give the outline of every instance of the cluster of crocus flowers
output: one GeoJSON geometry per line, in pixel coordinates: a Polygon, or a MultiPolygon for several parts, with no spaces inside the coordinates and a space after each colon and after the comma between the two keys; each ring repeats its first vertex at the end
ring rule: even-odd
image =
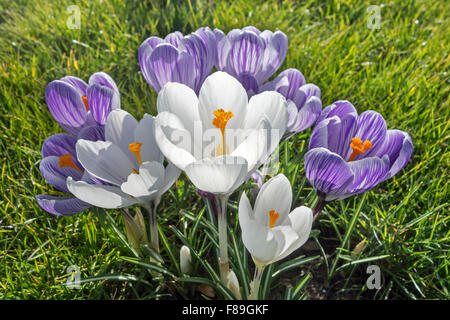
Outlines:
{"type": "Polygon", "coordinates": [[[371,110],[358,114],[354,106],[349,101],[337,101],[323,110],[312,133],[309,144],[309,150],[305,155],[305,174],[310,182],[324,201],[341,200],[353,195],[360,194],[371,189],[380,183],[390,178],[402,169],[410,159],[413,151],[413,144],[409,134],[399,130],[388,130],[384,118],[378,113],[371,110]]]}
{"type": "MultiPolygon", "coordinates": [[[[84,181],[90,184],[104,184],[104,182],[89,175],[76,157],[75,146],[78,139],[97,140],[104,140],[104,125],[107,117],[112,110],[120,108],[120,95],[116,84],[110,76],[102,71],[92,75],[87,83],[78,77],[67,76],[49,83],[46,88],[45,95],[48,108],[54,118],[67,133],[56,134],[49,137],[44,141],[41,152],[43,158],[40,164],[40,171],[46,181],[58,190],[70,194],[65,181],[69,176],[78,181],[84,181]]],[[[40,207],[50,213],[57,215],[71,215],[86,210],[91,205],[73,196],[64,196],[38,195],[36,198],[40,207]]]]}
{"type": "MultiPolygon", "coordinates": [[[[146,113],[139,122],[129,113],[120,108],[120,94],[117,86],[110,76],[101,72],[93,74],[87,83],[78,78],[69,76],[51,82],[46,89],[46,101],[52,115],[67,133],[56,134],[46,139],[42,147],[41,173],[47,181],[57,189],[72,195],[65,197],[38,195],[36,200],[44,210],[57,215],[70,215],[94,206],[107,209],[122,209],[125,225],[131,246],[137,250],[149,240],[141,211],[134,218],[123,208],[138,204],[149,212],[150,242],[155,250],[159,251],[156,210],[162,196],[175,182],[183,171],[197,189],[199,195],[209,199],[216,214],[219,243],[219,264],[222,283],[239,298],[241,294],[238,280],[228,261],[227,210],[228,197],[251,178],[258,185],[250,191],[256,201],[253,209],[245,191],[239,200],[239,223],[242,233],[242,241],[252,257],[256,267],[250,298],[257,299],[263,269],[268,265],[285,258],[303,245],[308,239],[314,218],[326,201],[338,200],[367,191],[393,176],[405,166],[413,151],[412,139],[406,132],[388,129],[383,117],[375,111],[366,111],[359,115],[348,101],[338,101],[322,110],[321,91],[318,86],[307,82],[300,71],[292,68],[281,72],[272,81],[267,80],[278,71],[286,56],[289,41],[282,31],[259,30],[251,26],[233,30],[226,34],[218,29],[203,27],[186,36],[177,31],[163,38],[151,36],[141,44],[138,54],[142,74],[151,87],[158,93],[156,118],[146,113]],[[282,173],[265,182],[260,169],[268,160],[287,133],[302,131],[314,126],[305,160],[305,175],[317,191],[319,203],[314,211],[302,205],[292,210],[292,186],[282,173]],[[210,75],[214,67],[218,70],[210,75]]],[[[192,273],[190,248],[183,246],[180,251],[180,269],[182,274],[192,273]]]]}

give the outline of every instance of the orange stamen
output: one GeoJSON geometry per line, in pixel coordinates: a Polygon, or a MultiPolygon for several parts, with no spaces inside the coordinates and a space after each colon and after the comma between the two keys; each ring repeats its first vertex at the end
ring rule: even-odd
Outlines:
{"type": "Polygon", "coordinates": [[[217,117],[213,119],[212,123],[215,127],[220,129],[221,130],[222,138],[222,151],[220,155],[225,155],[227,150],[226,151],[225,138],[225,128],[227,124],[227,122],[235,115],[230,111],[225,111],[221,108],[216,110],[212,113],[217,117]]]}
{"type": "Polygon", "coordinates": [[[72,159],[72,155],[70,153],[59,157],[59,162],[58,164],[61,168],[66,167],[70,167],[75,169],[81,172],[82,173],[83,171],[74,163],[72,159]]]}
{"type": "Polygon", "coordinates": [[[368,140],[364,141],[364,144],[361,139],[355,137],[351,139],[352,141],[350,145],[350,146],[353,150],[352,154],[350,155],[349,162],[354,160],[359,154],[364,154],[365,152],[366,151],[371,149],[372,147],[372,143],[368,140]]]}
{"type": "MultiPolygon", "coordinates": [[[[142,165],[142,160],[140,154],[140,149],[142,145],[142,143],[138,142],[133,143],[129,144],[129,150],[134,154],[138,161],[139,165],[142,165]]],[[[138,174],[138,172],[137,170],[133,168],[133,173],[138,174]]]]}
{"type": "Polygon", "coordinates": [[[269,213],[269,220],[270,228],[273,228],[275,224],[279,217],[279,212],[275,213],[275,210],[270,210],[269,213]]]}
{"type": "Polygon", "coordinates": [[[87,112],[88,111],[90,110],[90,109],[88,105],[87,97],[85,94],[82,98],[83,101],[87,112]]]}

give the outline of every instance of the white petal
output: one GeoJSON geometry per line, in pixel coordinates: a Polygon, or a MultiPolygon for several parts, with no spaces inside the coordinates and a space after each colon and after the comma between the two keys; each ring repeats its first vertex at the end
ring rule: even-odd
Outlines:
{"type": "Polygon", "coordinates": [[[135,130],[138,125],[137,121],[132,115],[125,111],[121,109],[116,109],[111,112],[108,117],[105,126],[105,140],[110,141],[117,145],[123,152],[133,162],[135,167],[139,165],[136,158],[133,153],[129,149],[129,144],[136,142],[135,139],[135,130]]]}
{"type": "Polygon", "coordinates": [[[251,223],[255,223],[254,218],[253,210],[249,201],[248,197],[247,197],[245,192],[243,192],[240,199],[239,203],[239,207],[238,211],[239,215],[239,223],[242,229],[244,229],[247,225],[251,223]]]}
{"type": "Polygon", "coordinates": [[[71,193],[75,195],[79,199],[88,203],[95,206],[110,209],[126,207],[135,204],[137,201],[133,198],[122,192],[119,187],[112,186],[89,184],[83,181],[74,181],[71,177],[67,177],[67,186],[71,193]]]}
{"type": "Polygon", "coordinates": [[[285,225],[290,225],[293,231],[298,235],[298,239],[288,248],[281,253],[279,259],[282,259],[287,256],[300,247],[308,240],[311,231],[313,220],[313,214],[311,209],[302,205],[301,207],[298,207],[291,212],[285,222],[285,225]]]}
{"type": "Polygon", "coordinates": [[[199,101],[194,91],[186,85],[180,83],[168,82],[159,93],[157,99],[157,107],[158,113],[165,112],[169,112],[176,115],[181,121],[186,129],[193,135],[194,133],[194,124],[196,121],[200,121],[199,110],[199,101]]]}
{"type": "Polygon", "coordinates": [[[248,102],[248,97],[244,88],[240,82],[230,75],[224,72],[218,71],[207,77],[200,90],[199,97],[199,113],[203,123],[204,129],[215,128],[212,123],[212,121],[215,117],[213,112],[218,109],[222,109],[225,111],[230,111],[233,113],[233,117],[228,121],[226,128],[229,129],[234,129],[241,128],[245,115],[248,102]]]}
{"type": "Polygon", "coordinates": [[[106,182],[119,186],[125,181],[132,170],[134,165],[118,146],[108,141],[91,141],[80,139],[76,145],[76,150],[78,159],[85,169],[92,175],[106,182]]]}
{"type": "Polygon", "coordinates": [[[281,138],[285,132],[288,120],[287,103],[284,97],[280,93],[273,91],[265,91],[252,97],[248,104],[244,126],[246,129],[251,128],[256,128],[265,115],[269,119],[272,130],[278,130],[277,135],[281,138]]]}
{"type": "Polygon", "coordinates": [[[138,142],[142,143],[140,150],[140,154],[142,162],[153,161],[163,162],[163,156],[156,142],[155,135],[155,118],[149,114],[145,114],[141,120],[136,128],[134,133],[135,137],[134,142],[138,142]]]}
{"type": "Polygon", "coordinates": [[[277,244],[277,250],[275,255],[271,263],[276,261],[281,260],[285,253],[292,253],[287,251],[294,246],[297,242],[299,238],[297,233],[289,226],[278,226],[271,229],[274,234],[277,244]]]}
{"type": "Polygon", "coordinates": [[[178,178],[181,173],[181,170],[177,168],[174,164],[170,163],[169,163],[165,169],[164,181],[162,187],[161,185],[160,189],[158,193],[158,196],[162,196],[175,182],[178,178]]]}
{"type": "Polygon", "coordinates": [[[156,117],[155,126],[155,135],[157,144],[161,151],[168,160],[176,165],[180,170],[185,170],[186,166],[196,161],[196,159],[192,153],[192,146],[191,144],[192,138],[189,132],[185,128],[177,116],[171,113],[163,112],[156,117]]]}
{"type": "Polygon", "coordinates": [[[289,181],[282,173],[277,175],[264,184],[259,192],[256,200],[254,210],[255,218],[261,225],[269,226],[269,212],[272,210],[280,214],[274,226],[282,225],[289,213],[292,203],[292,189],[289,181]]]}
{"type": "Polygon", "coordinates": [[[156,198],[161,187],[164,181],[164,168],[162,164],[158,162],[145,162],[140,166],[138,174],[132,173],[129,175],[127,181],[122,184],[121,187],[122,191],[142,201],[150,201],[156,198]]]}
{"type": "Polygon", "coordinates": [[[245,246],[252,256],[255,259],[259,262],[266,264],[271,262],[276,256],[278,246],[275,238],[274,234],[271,229],[260,225],[256,223],[250,223],[243,227],[241,225],[242,231],[242,239],[245,246]]]}
{"type": "Polygon", "coordinates": [[[269,122],[267,119],[263,118],[257,128],[247,131],[248,136],[243,140],[231,154],[231,156],[240,156],[246,159],[248,163],[248,173],[250,174],[259,167],[269,154],[270,155],[268,146],[270,139],[270,131],[271,131],[269,122]]]}
{"type": "Polygon", "coordinates": [[[224,156],[211,159],[203,159],[188,165],[185,169],[186,174],[194,185],[201,190],[215,194],[230,194],[245,181],[247,174],[247,162],[244,158],[228,156],[224,156]]]}

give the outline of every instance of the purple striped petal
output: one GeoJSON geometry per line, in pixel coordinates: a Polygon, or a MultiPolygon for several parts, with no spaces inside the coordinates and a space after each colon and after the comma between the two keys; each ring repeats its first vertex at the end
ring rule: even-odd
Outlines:
{"type": "Polygon", "coordinates": [[[66,130],[70,133],[75,135],[82,127],[86,121],[87,113],[82,97],[77,90],[71,85],[62,81],[56,80],[49,83],[46,88],[45,93],[46,100],[49,110],[56,121],[66,130]]]}
{"type": "Polygon", "coordinates": [[[307,100],[305,104],[298,112],[297,116],[297,120],[291,131],[296,132],[300,132],[314,125],[322,110],[322,103],[319,97],[313,96],[307,100]]]}
{"type": "Polygon", "coordinates": [[[293,99],[292,99],[295,103],[299,109],[301,109],[309,98],[314,96],[320,99],[321,97],[321,92],[319,87],[311,83],[303,85],[297,90],[296,89],[293,99]]]}
{"type": "Polygon", "coordinates": [[[305,79],[303,75],[299,70],[291,68],[286,70],[282,72],[273,80],[265,84],[261,88],[260,92],[267,91],[271,91],[273,90],[278,92],[283,95],[286,99],[293,100],[294,102],[294,98],[298,89],[306,83],[305,79]]]}
{"type": "Polygon", "coordinates": [[[60,216],[72,215],[78,213],[87,209],[91,207],[91,205],[80,200],[74,197],[65,197],[51,196],[42,194],[36,196],[36,200],[41,208],[49,213],[60,216]]]}
{"type": "Polygon", "coordinates": [[[290,100],[287,100],[288,113],[287,132],[296,132],[295,130],[298,120],[298,111],[296,106],[294,102],[290,100]]]}
{"type": "Polygon", "coordinates": [[[183,39],[183,35],[181,32],[177,31],[170,33],[165,37],[164,41],[176,47],[176,48],[183,47],[182,41],[183,39]]]}
{"type": "Polygon", "coordinates": [[[112,90],[113,90],[114,94],[113,101],[112,100],[111,110],[113,110],[117,108],[120,108],[120,93],[117,85],[113,79],[107,73],[103,72],[97,72],[92,75],[89,79],[89,84],[90,86],[95,84],[99,85],[104,86],[112,90]]]}
{"type": "Polygon", "coordinates": [[[339,100],[330,105],[323,109],[319,118],[317,121],[318,123],[326,118],[330,118],[336,116],[340,118],[344,117],[349,114],[350,114],[355,118],[357,118],[358,114],[356,109],[349,101],[343,100],[339,100]]]}
{"type": "MultiPolygon", "coordinates": [[[[73,177],[76,180],[80,180],[83,175],[80,171],[70,167],[59,167],[59,157],[53,156],[42,159],[39,168],[41,173],[45,180],[51,185],[57,189],[65,192],[70,193],[66,185],[66,178],[69,176],[73,177]]],[[[72,160],[75,160],[73,154],[72,156],[72,160]]]]}
{"type": "Polygon", "coordinates": [[[390,170],[384,179],[389,179],[402,169],[406,165],[409,160],[411,156],[413,151],[413,147],[412,140],[409,134],[400,130],[387,130],[386,137],[383,144],[377,152],[377,156],[382,157],[386,154],[389,158],[390,162],[390,170]]]}
{"type": "Polygon", "coordinates": [[[164,85],[168,82],[177,82],[182,83],[194,89],[195,72],[194,74],[194,59],[186,52],[181,52],[173,46],[169,44],[162,43],[153,49],[153,51],[150,56],[146,61],[149,78],[147,80],[155,91],[159,92],[164,85]]]}
{"type": "Polygon", "coordinates": [[[256,75],[256,77],[260,85],[273,75],[279,68],[283,62],[286,56],[288,45],[288,41],[287,37],[283,32],[279,31],[273,32],[266,30],[260,35],[267,45],[265,47],[264,55],[261,67],[261,71],[256,75]]]}
{"type": "Polygon", "coordinates": [[[242,27],[242,31],[250,31],[255,33],[256,35],[260,35],[261,33],[261,31],[257,28],[253,26],[247,26],[243,28],[242,27]]]}
{"type": "Polygon", "coordinates": [[[94,142],[99,140],[104,141],[105,141],[105,129],[103,126],[93,125],[95,126],[90,126],[85,128],[80,131],[77,137],[77,140],[83,139],[85,140],[94,141],[94,142]]]}
{"type": "Polygon", "coordinates": [[[88,87],[87,92],[87,100],[90,110],[92,116],[98,125],[104,125],[109,114],[112,110],[112,103],[114,95],[114,91],[106,86],[102,86],[98,84],[93,84],[88,87]]]}
{"type": "Polygon", "coordinates": [[[189,54],[193,57],[194,61],[195,80],[194,84],[195,90],[198,94],[198,91],[205,78],[207,77],[212,69],[214,62],[213,58],[208,62],[208,49],[206,45],[203,41],[201,37],[195,34],[190,34],[183,39],[183,44],[189,54]]]}
{"type": "Polygon", "coordinates": [[[348,165],[339,155],[331,152],[324,148],[316,148],[307,152],[304,157],[305,161],[305,173],[307,178],[315,189],[323,193],[327,194],[326,199],[328,201],[335,199],[344,193],[353,180],[353,174],[348,165]]]}
{"type": "Polygon", "coordinates": [[[70,153],[70,154],[75,155],[75,146],[77,139],[71,135],[60,133],[61,134],[56,134],[48,137],[44,142],[41,149],[42,159],[51,156],[55,156],[59,157],[70,153]]]}
{"type": "Polygon", "coordinates": [[[67,83],[73,86],[79,93],[82,96],[86,95],[86,90],[88,85],[87,85],[85,81],[77,77],[71,76],[66,76],[62,78],[59,80],[67,83]]]}
{"type": "Polygon", "coordinates": [[[217,52],[215,63],[215,66],[217,70],[222,71],[225,69],[229,51],[230,51],[231,47],[230,42],[227,37],[221,30],[216,28],[213,31],[216,40],[217,52]]]}
{"type": "Polygon", "coordinates": [[[353,183],[348,187],[348,193],[345,197],[355,194],[363,193],[371,189],[384,180],[384,178],[388,172],[390,167],[388,156],[381,158],[375,157],[365,158],[361,160],[353,161],[347,163],[354,175],[353,183]]]}
{"type": "Polygon", "coordinates": [[[248,31],[244,31],[235,36],[231,40],[231,49],[230,49],[225,70],[226,71],[240,80],[242,75],[249,75],[256,78],[257,71],[259,71],[260,66],[264,52],[264,42],[255,33],[248,31]]]}
{"type": "MultiPolygon", "coordinates": [[[[384,142],[387,130],[387,126],[385,120],[380,113],[370,110],[362,113],[357,119],[356,125],[356,129],[352,137],[356,137],[363,141],[369,140],[372,144],[372,148],[364,153],[357,156],[354,160],[357,160],[375,155],[377,153],[378,149],[384,142]]],[[[349,150],[346,158],[347,160],[353,150],[349,150]]]]}
{"type": "Polygon", "coordinates": [[[334,116],[330,118],[327,118],[317,123],[311,135],[309,146],[310,150],[314,148],[322,147],[326,148],[342,157],[347,154],[350,147],[351,139],[356,126],[356,115],[352,113],[348,113],[341,118],[334,116]]]}

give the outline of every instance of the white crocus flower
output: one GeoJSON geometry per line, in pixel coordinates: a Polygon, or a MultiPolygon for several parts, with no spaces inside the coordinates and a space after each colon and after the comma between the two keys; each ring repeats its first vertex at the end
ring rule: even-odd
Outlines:
{"type": "Polygon", "coordinates": [[[156,140],[163,154],[180,169],[184,170],[194,185],[201,190],[218,195],[229,195],[244,182],[247,177],[262,164],[278,144],[286,129],[287,117],[286,99],[276,91],[269,91],[253,96],[249,101],[246,91],[238,80],[224,72],[215,72],[206,79],[197,97],[194,91],[185,85],[178,83],[167,83],[158,95],[157,102],[158,115],[156,119],[156,140]]]}
{"type": "Polygon", "coordinates": [[[157,247],[156,208],[162,195],[169,189],[179,176],[180,170],[170,162],[165,168],[163,162],[163,157],[155,141],[154,130],[154,118],[146,113],[139,123],[134,117],[124,110],[117,109],[111,112],[107,119],[105,127],[105,141],[91,141],[80,139],[76,145],[77,158],[89,174],[107,183],[103,185],[99,184],[89,184],[83,181],[75,181],[71,177],[67,177],[67,188],[79,199],[95,206],[109,209],[126,207],[138,203],[145,207],[149,211],[151,228],[152,244],[157,247]]]}
{"type": "Polygon", "coordinates": [[[239,222],[242,232],[243,243],[252,256],[256,266],[255,279],[252,285],[252,292],[251,297],[256,299],[259,288],[259,283],[264,267],[270,264],[286,257],[305,243],[309,236],[313,221],[313,214],[311,209],[304,206],[298,207],[291,212],[290,210],[292,203],[292,191],[291,186],[288,180],[283,174],[279,174],[271,179],[263,185],[257,197],[255,205],[253,210],[249,201],[245,193],[242,194],[239,205],[239,222]]]}
{"type": "Polygon", "coordinates": [[[287,107],[285,97],[274,91],[254,95],[249,101],[246,91],[239,81],[225,72],[215,72],[205,80],[197,96],[194,91],[184,84],[176,83],[167,83],[158,94],[157,103],[158,114],[155,125],[156,142],[165,157],[186,173],[189,178],[197,188],[215,195],[218,203],[218,219],[221,275],[222,280],[225,284],[229,269],[226,238],[226,204],[229,195],[235,190],[264,162],[277,146],[286,129],[287,119],[287,107]]]}

